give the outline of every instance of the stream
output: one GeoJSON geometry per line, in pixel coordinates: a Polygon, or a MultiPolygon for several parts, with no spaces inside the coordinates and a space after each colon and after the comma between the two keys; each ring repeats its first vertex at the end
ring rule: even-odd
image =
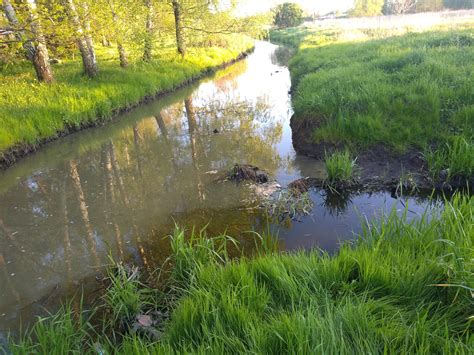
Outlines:
{"type": "MultiPolygon", "coordinates": [[[[250,192],[245,187],[231,183],[215,183],[216,172],[231,168],[235,163],[255,165],[268,172],[283,187],[295,179],[308,176],[324,177],[324,166],[322,162],[296,155],[293,149],[289,122],[292,115],[289,72],[286,66],[288,51],[267,42],[258,42],[254,53],[247,58],[193,85],[124,113],[107,125],[82,131],[48,144],[39,151],[23,159],[8,170],[0,171],[0,332],[15,331],[46,309],[53,309],[64,296],[81,289],[94,294],[97,272],[110,262],[109,256],[149,267],[161,265],[169,254],[168,236],[176,223],[192,229],[207,226],[208,235],[226,232],[251,249],[255,236],[248,231],[261,229],[265,222],[260,211],[247,209],[242,203],[250,192]]],[[[336,251],[341,242],[352,239],[361,228],[361,221],[388,213],[394,208],[403,212],[407,206],[409,219],[421,215],[431,203],[421,198],[394,199],[389,192],[363,193],[334,199],[321,190],[314,189],[309,193],[315,206],[309,215],[273,227],[278,233],[282,250],[320,248],[331,253],[336,251]]]]}

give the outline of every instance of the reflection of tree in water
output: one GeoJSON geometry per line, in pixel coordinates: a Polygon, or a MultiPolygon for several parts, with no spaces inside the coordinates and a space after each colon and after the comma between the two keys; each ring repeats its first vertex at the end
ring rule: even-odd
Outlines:
{"type": "MultiPolygon", "coordinates": [[[[272,122],[269,105],[263,97],[251,102],[226,96],[202,100],[190,98],[155,112],[147,118],[132,123],[112,137],[90,147],[72,160],[61,161],[57,166],[41,170],[21,181],[1,196],[12,204],[0,204],[0,216],[4,216],[5,225],[0,228],[0,281],[3,286],[1,307],[16,302],[17,295],[28,295],[29,300],[52,286],[41,281],[39,277],[57,282],[81,278],[88,273],[93,273],[96,266],[106,264],[108,252],[121,259],[132,255],[137,263],[148,264],[152,254],[160,250],[148,250],[150,243],[146,239],[153,227],[169,221],[171,216],[181,215],[185,221],[191,212],[207,214],[210,208],[228,208],[229,213],[219,219],[222,226],[227,220],[237,225],[248,212],[234,215],[240,218],[230,218],[244,192],[234,186],[230,191],[228,186],[212,184],[213,176],[207,173],[212,170],[230,167],[237,162],[260,164],[272,174],[278,166],[279,157],[274,144],[280,140],[282,132],[281,122],[272,122]],[[220,134],[213,134],[215,128],[220,134]]],[[[171,232],[160,229],[161,236],[171,232]]],[[[253,220],[242,224],[252,224],[253,220]]]]}
{"type": "Polygon", "coordinates": [[[271,61],[273,65],[287,66],[293,54],[294,50],[288,47],[283,46],[279,46],[272,54],[271,57],[271,61]]]}
{"type": "Polygon", "coordinates": [[[329,188],[325,188],[322,192],[323,199],[322,206],[328,211],[331,216],[338,216],[345,213],[350,205],[352,204],[351,193],[345,190],[337,190],[329,188]]]}
{"type": "Polygon", "coordinates": [[[222,92],[230,92],[236,90],[238,87],[238,83],[236,79],[246,71],[248,66],[248,61],[240,61],[224,69],[217,72],[213,79],[213,82],[217,89],[222,92]]]}

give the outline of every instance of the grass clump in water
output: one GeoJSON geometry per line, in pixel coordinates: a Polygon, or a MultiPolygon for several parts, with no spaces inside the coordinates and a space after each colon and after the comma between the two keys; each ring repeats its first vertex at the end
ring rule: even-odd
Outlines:
{"type": "MultiPolygon", "coordinates": [[[[267,253],[258,253],[254,259],[242,258],[238,260],[221,256],[226,254],[219,245],[217,253],[203,240],[186,241],[184,237],[175,242],[179,255],[173,256],[179,265],[178,279],[185,281],[181,285],[183,291],[173,306],[171,317],[164,325],[163,337],[155,343],[135,335],[126,335],[117,343],[110,343],[106,334],[101,334],[95,343],[105,344],[116,353],[342,353],[447,353],[468,354],[472,348],[473,293],[474,267],[472,257],[474,249],[473,198],[459,195],[446,202],[444,209],[430,216],[426,215],[409,222],[406,214],[399,215],[395,212],[376,221],[367,224],[354,244],[345,244],[334,257],[316,250],[288,254],[274,252],[272,247],[267,253]]],[[[14,349],[24,349],[29,342],[17,344],[14,349]]],[[[89,343],[84,341],[83,350],[88,352],[89,343]]]]}
{"type": "Polygon", "coordinates": [[[346,182],[350,181],[353,177],[357,159],[352,158],[350,152],[346,150],[345,151],[341,151],[330,154],[326,154],[325,161],[325,165],[327,176],[327,181],[329,185],[342,182],[346,182]]]}

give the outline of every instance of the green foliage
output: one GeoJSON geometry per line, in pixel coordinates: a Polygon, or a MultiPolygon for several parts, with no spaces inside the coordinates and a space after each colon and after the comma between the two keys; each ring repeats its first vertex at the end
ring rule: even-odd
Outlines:
{"type": "Polygon", "coordinates": [[[354,9],[350,12],[351,16],[357,17],[368,16],[377,16],[382,14],[382,10],[384,6],[384,0],[354,0],[354,9]]]}
{"type": "Polygon", "coordinates": [[[286,3],[279,5],[273,10],[275,15],[274,22],[275,25],[280,28],[296,27],[303,23],[303,10],[298,4],[294,3],[286,3]]]}
{"type": "Polygon", "coordinates": [[[351,156],[348,150],[340,152],[335,152],[331,154],[326,154],[325,160],[325,164],[327,175],[327,180],[329,184],[345,181],[349,181],[353,177],[356,160],[351,157],[351,156]]]}

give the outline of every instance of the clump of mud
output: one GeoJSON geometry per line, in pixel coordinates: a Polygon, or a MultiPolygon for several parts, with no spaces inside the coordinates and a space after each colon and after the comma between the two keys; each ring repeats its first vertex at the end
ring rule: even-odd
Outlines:
{"type": "Polygon", "coordinates": [[[244,165],[236,164],[228,174],[227,179],[231,181],[241,182],[244,181],[250,181],[259,184],[264,184],[269,182],[269,178],[268,174],[264,171],[255,166],[249,165],[244,165]]]}

